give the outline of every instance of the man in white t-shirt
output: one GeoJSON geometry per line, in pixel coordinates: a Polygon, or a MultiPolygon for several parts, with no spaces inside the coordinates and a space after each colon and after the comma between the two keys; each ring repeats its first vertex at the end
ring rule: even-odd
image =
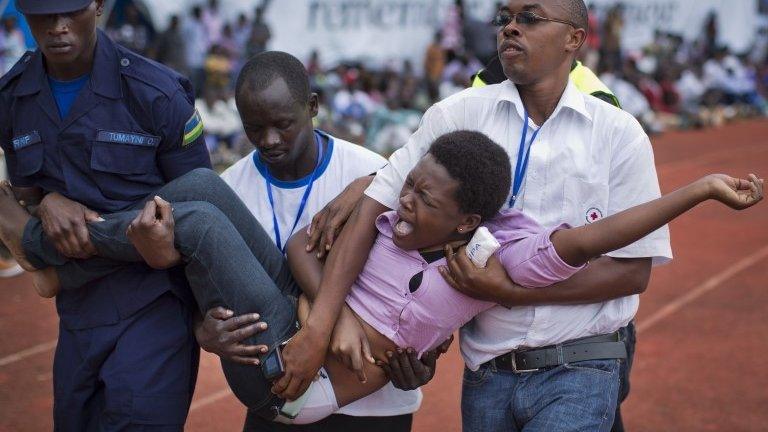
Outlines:
{"type": "MultiPolygon", "coordinates": [[[[387,164],[384,158],[362,147],[313,129],[312,119],[317,113],[318,96],[310,92],[307,73],[300,61],[288,54],[280,52],[266,52],[253,57],[241,71],[236,90],[236,100],[245,131],[256,150],[233,165],[222,174],[222,178],[231,186],[281,250],[293,232],[309,225],[312,217],[356,179],[372,174],[387,164]]],[[[313,425],[291,426],[274,423],[249,413],[244,430],[273,431],[319,431],[354,430],[409,431],[413,413],[420,407],[421,391],[401,391],[389,384],[377,392],[342,408],[339,413],[313,425]]],[[[238,344],[257,330],[253,322],[237,317],[222,321],[223,316],[210,311],[197,333],[202,348],[234,360],[248,358],[252,352],[245,346],[238,344]],[[242,324],[228,331],[203,333],[208,329],[227,329],[227,322],[242,324]],[[221,344],[218,339],[231,341],[227,347],[221,344]]]]}
{"type": "MultiPolygon", "coordinates": [[[[423,117],[419,129],[376,176],[330,251],[319,292],[306,323],[284,348],[286,376],[274,386],[287,397],[304,390],[294,384],[312,376],[320,365],[328,336],[351,285],[362,268],[375,237],[374,219],[383,211],[398,208],[398,196],[407,175],[439,135],[462,129],[482,131],[506,149],[515,170],[515,179],[508,205],[526,213],[545,226],[554,227],[564,222],[578,227],[660,196],[650,141],[635,118],[615,107],[578,91],[568,77],[572,63],[586,36],[587,14],[583,0],[509,0],[497,15],[499,55],[507,81],[482,88],[468,89],[434,105],[423,117]]],[[[638,308],[638,294],[645,290],[653,261],[659,263],[672,259],[668,231],[666,227],[629,246],[598,258],[572,278],[558,284],[538,289],[523,289],[510,280],[496,259],[490,259],[488,267],[469,274],[454,273],[456,266],[440,271],[455,288],[475,298],[497,302],[500,306],[481,313],[461,331],[461,348],[466,364],[462,397],[462,418],[464,431],[608,431],[612,426],[619,386],[619,363],[627,357],[617,331],[633,318],[638,308]]],[[[474,269],[461,252],[454,259],[466,261],[460,268],[474,269]]]]}

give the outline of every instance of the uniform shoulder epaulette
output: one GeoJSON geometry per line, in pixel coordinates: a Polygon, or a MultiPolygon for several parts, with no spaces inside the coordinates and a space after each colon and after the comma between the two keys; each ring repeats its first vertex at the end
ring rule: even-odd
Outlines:
{"type": "Polygon", "coordinates": [[[27,51],[6,74],[0,77],[0,91],[5,89],[12,82],[23,73],[27,66],[34,53],[33,51],[27,51]]]}
{"type": "Polygon", "coordinates": [[[119,58],[121,73],[125,76],[137,80],[156,89],[170,99],[179,90],[184,90],[180,83],[181,75],[169,68],[152,60],[145,58],[125,49],[119,49],[119,58]]]}

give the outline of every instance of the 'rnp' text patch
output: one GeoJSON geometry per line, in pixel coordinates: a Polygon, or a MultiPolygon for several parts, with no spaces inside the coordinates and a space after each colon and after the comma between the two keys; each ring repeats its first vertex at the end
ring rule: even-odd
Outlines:
{"type": "Polygon", "coordinates": [[[39,133],[35,131],[30,132],[30,133],[13,138],[12,142],[14,150],[19,150],[36,143],[40,142],[41,140],[39,133]]]}

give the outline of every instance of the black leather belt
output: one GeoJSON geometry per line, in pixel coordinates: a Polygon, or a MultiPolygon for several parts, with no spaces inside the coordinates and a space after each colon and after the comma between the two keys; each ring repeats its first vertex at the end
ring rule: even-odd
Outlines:
{"type": "Polygon", "coordinates": [[[516,372],[532,372],[568,363],[590,360],[607,359],[625,359],[627,355],[625,343],[620,340],[618,331],[610,334],[576,339],[559,344],[526,350],[513,351],[499,356],[491,360],[496,368],[516,372]]]}

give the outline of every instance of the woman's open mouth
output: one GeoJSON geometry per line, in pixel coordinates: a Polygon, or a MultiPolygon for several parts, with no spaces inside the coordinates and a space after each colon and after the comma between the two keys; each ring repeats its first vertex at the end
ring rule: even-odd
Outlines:
{"type": "Polygon", "coordinates": [[[414,230],[414,226],[404,218],[400,210],[398,210],[397,213],[398,218],[398,222],[394,226],[393,230],[394,234],[398,237],[405,237],[411,234],[414,230]]]}
{"type": "Polygon", "coordinates": [[[400,237],[405,237],[409,235],[413,232],[414,228],[411,224],[401,219],[394,227],[394,234],[400,237]]]}

